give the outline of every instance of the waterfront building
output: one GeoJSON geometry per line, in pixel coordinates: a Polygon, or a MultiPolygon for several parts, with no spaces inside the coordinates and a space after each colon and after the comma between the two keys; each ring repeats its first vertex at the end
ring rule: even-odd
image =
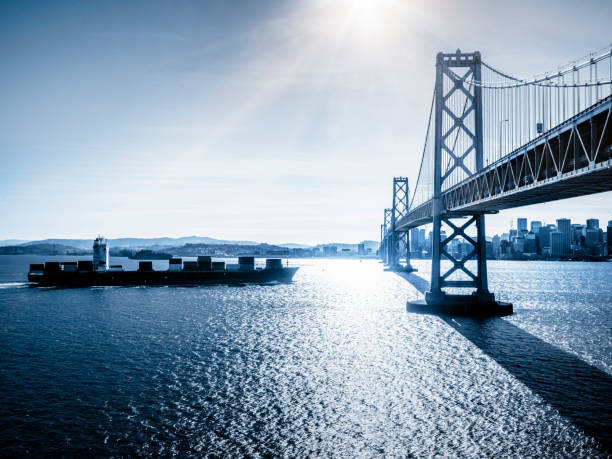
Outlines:
{"type": "Polygon", "coordinates": [[[501,240],[499,236],[495,234],[492,239],[492,257],[495,259],[500,259],[501,257],[501,240]]]}
{"type": "Polygon", "coordinates": [[[586,228],[585,225],[577,224],[573,224],[571,225],[572,229],[572,243],[578,245],[582,245],[582,240],[584,229],[586,228]]]}
{"type": "Polygon", "coordinates": [[[530,232],[526,235],[525,239],[524,248],[524,253],[535,254],[537,254],[537,247],[536,236],[537,235],[532,232],[530,232]]]}
{"type": "Polygon", "coordinates": [[[501,239],[500,244],[500,258],[503,259],[510,259],[511,257],[511,252],[510,243],[506,240],[501,239]]]}
{"type": "Polygon", "coordinates": [[[570,254],[570,248],[572,236],[571,219],[561,218],[563,219],[557,219],[557,226],[558,230],[562,235],[562,255],[566,255],[570,254]]]}
{"type": "Polygon", "coordinates": [[[410,232],[410,241],[411,249],[410,247],[411,252],[415,253],[419,253],[422,251],[421,250],[419,242],[419,228],[413,228],[410,232]]]}
{"type": "Polygon", "coordinates": [[[513,243],[514,252],[522,254],[525,250],[524,251],[525,242],[525,238],[521,232],[516,238],[513,243]]]}
{"type": "Polygon", "coordinates": [[[563,235],[561,231],[556,230],[550,232],[550,255],[554,257],[559,257],[563,255],[563,235]]]}
{"type": "Polygon", "coordinates": [[[609,220],[607,226],[606,240],[607,254],[606,254],[608,257],[612,256],[612,220],[609,220]]]}
{"type": "Polygon", "coordinates": [[[421,228],[418,233],[419,237],[418,236],[419,246],[421,251],[425,249],[427,246],[425,229],[421,228]]]}
{"type": "Polygon", "coordinates": [[[518,218],[517,221],[517,229],[519,232],[522,231],[527,231],[527,219],[525,218],[518,218]]]}
{"type": "Polygon", "coordinates": [[[336,246],[324,246],[323,248],[323,252],[324,256],[337,256],[338,252],[338,247],[336,246]]]}
{"type": "Polygon", "coordinates": [[[584,246],[587,248],[591,248],[598,244],[599,242],[599,231],[598,229],[590,228],[587,227],[584,232],[584,246]]]}
{"type": "Polygon", "coordinates": [[[544,255],[544,250],[546,247],[550,248],[550,234],[552,230],[549,226],[544,226],[540,228],[540,229],[537,235],[537,246],[538,254],[544,255]]]}

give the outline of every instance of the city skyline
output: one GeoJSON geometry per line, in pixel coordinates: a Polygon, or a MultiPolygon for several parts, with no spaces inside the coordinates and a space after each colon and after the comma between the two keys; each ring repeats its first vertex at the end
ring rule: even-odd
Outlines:
{"type": "MultiPolygon", "coordinates": [[[[583,224],[566,217],[557,217],[554,223],[538,220],[530,220],[524,217],[517,217],[505,231],[487,237],[486,246],[487,258],[492,259],[600,259],[612,256],[612,239],[608,236],[612,235],[612,219],[602,222],[596,218],[586,218],[583,224]]],[[[431,254],[432,234],[431,225],[425,227],[413,228],[410,232],[410,251],[412,256],[429,258],[431,254]]],[[[448,241],[448,251],[454,256],[464,258],[472,251],[473,247],[464,237],[458,236],[448,241]]],[[[477,235],[468,233],[468,236],[477,240],[477,235]]],[[[446,234],[444,228],[441,233],[446,234]]]]}

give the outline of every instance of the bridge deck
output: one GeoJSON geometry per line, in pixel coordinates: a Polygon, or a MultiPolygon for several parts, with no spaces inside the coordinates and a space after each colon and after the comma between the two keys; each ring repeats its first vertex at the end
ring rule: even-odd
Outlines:
{"type": "MultiPolygon", "coordinates": [[[[612,96],[605,99],[556,127],[457,185],[443,192],[440,198],[444,209],[443,216],[450,216],[460,213],[487,213],[505,209],[598,193],[612,190],[612,96]]],[[[432,222],[433,204],[430,200],[414,208],[396,223],[397,231],[403,231],[432,222]]]]}

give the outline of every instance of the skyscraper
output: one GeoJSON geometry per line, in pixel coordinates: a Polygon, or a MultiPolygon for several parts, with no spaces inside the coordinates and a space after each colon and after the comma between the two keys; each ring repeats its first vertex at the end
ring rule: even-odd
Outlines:
{"type": "Polygon", "coordinates": [[[524,253],[536,254],[537,252],[536,235],[531,232],[526,235],[525,240],[524,249],[524,253]]]}
{"type": "Polygon", "coordinates": [[[543,254],[544,250],[546,247],[550,248],[550,234],[552,230],[550,227],[551,226],[541,227],[537,235],[538,249],[538,254],[543,254]]]}
{"type": "Polygon", "coordinates": [[[598,244],[599,242],[599,231],[596,229],[591,228],[587,228],[585,231],[585,245],[587,248],[591,248],[598,244]]]}
{"type": "Polygon", "coordinates": [[[411,252],[415,253],[420,252],[419,239],[419,228],[413,228],[410,232],[410,236],[411,252]]]}
{"type": "Polygon", "coordinates": [[[540,221],[532,221],[530,226],[532,234],[533,233],[538,233],[539,230],[542,226],[542,222],[540,221]]]}
{"type": "Polygon", "coordinates": [[[501,257],[501,251],[500,249],[501,245],[501,240],[499,236],[495,235],[492,239],[492,246],[493,258],[498,259],[501,257]]]}
{"type": "Polygon", "coordinates": [[[555,257],[559,257],[563,255],[563,235],[561,231],[552,231],[550,234],[550,246],[551,256],[555,257]]]}
{"type": "Polygon", "coordinates": [[[561,219],[557,219],[557,224],[558,230],[562,235],[562,251],[561,255],[566,255],[570,254],[570,247],[572,235],[571,220],[563,218],[561,219]]]}
{"type": "Polygon", "coordinates": [[[587,219],[586,223],[587,229],[599,229],[599,220],[597,219],[587,219]]]}
{"type": "Polygon", "coordinates": [[[517,221],[517,228],[519,232],[522,231],[527,231],[527,219],[525,218],[518,218],[517,221]]]}

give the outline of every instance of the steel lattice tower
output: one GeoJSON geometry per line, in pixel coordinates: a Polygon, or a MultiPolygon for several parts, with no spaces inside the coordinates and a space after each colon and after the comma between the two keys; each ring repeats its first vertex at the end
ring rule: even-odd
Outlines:
{"type": "Polygon", "coordinates": [[[391,219],[391,233],[389,238],[390,248],[388,264],[395,268],[402,267],[400,262],[401,258],[405,258],[406,262],[406,268],[412,269],[410,263],[410,248],[409,231],[398,231],[396,224],[399,219],[407,215],[409,207],[409,186],[407,177],[394,177],[393,182],[393,203],[391,219]]]}
{"type": "Polygon", "coordinates": [[[443,209],[442,192],[447,189],[446,183],[456,170],[471,176],[483,169],[483,138],[482,93],[480,86],[465,83],[471,77],[476,81],[481,81],[481,57],[479,52],[465,54],[458,51],[452,54],[438,53],[436,63],[434,172],[432,264],[431,290],[426,293],[427,304],[470,300],[480,303],[492,303],[494,299],[488,288],[486,258],[485,221],[484,213],[450,213],[443,209]],[[474,248],[462,258],[454,258],[447,249],[447,245],[459,235],[474,248]],[[475,292],[471,295],[449,295],[441,289],[445,287],[474,288],[475,292]],[[469,138],[468,147],[462,151],[455,151],[453,140],[460,133],[469,138]],[[441,272],[441,257],[445,257],[452,262],[452,267],[444,273],[441,272]],[[457,271],[465,273],[470,280],[450,280],[449,277],[457,271]],[[466,262],[474,257],[477,261],[476,274],[466,267],[466,262]],[[448,101],[459,90],[463,104],[452,104],[448,101]],[[471,225],[476,225],[476,238],[469,237],[465,231],[471,225]],[[443,237],[441,229],[444,222],[452,229],[451,234],[443,237]],[[456,225],[451,218],[468,217],[467,222],[456,225]],[[443,161],[446,165],[446,171],[442,170],[443,161]],[[448,126],[445,132],[443,125],[448,126]],[[448,90],[444,93],[445,85],[448,90]]]}

